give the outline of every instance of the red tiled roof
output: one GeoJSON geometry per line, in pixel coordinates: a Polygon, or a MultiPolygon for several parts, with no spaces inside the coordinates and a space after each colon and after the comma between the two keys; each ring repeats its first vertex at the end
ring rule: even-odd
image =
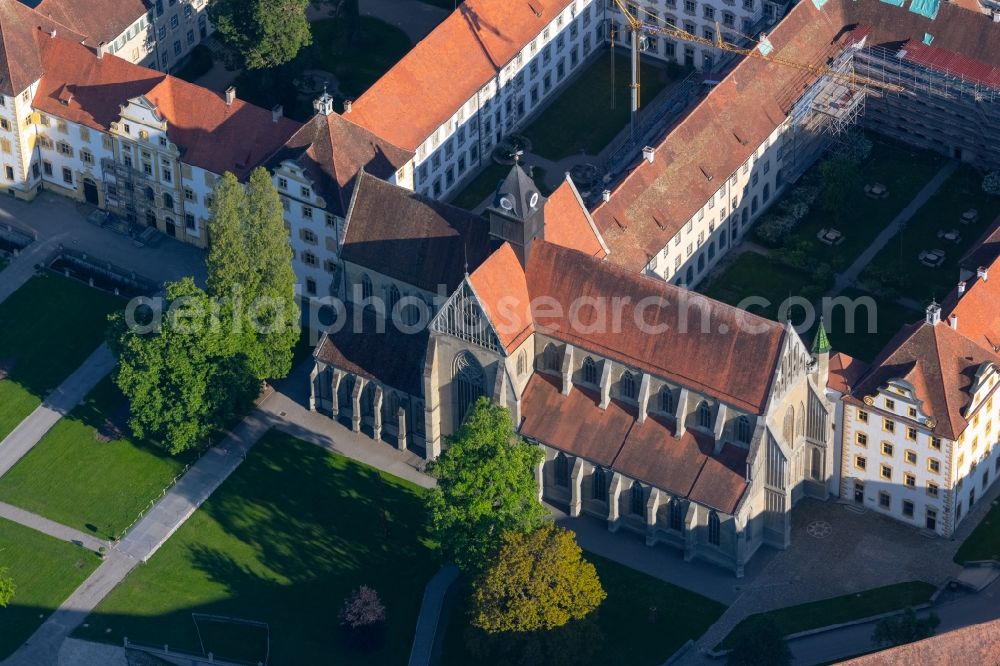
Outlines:
{"type": "Polygon", "coordinates": [[[963,413],[970,403],[972,397],[970,391],[976,371],[984,363],[989,362],[1000,366],[1000,355],[979,346],[944,322],[933,325],[922,322],[905,328],[890,342],[873,364],[871,370],[860,380],[846,401],[859,405],[864,397],[874,395],[892,379],[901,379],[913,385],[917,397],[922,403],[921,410],[935,418],[934,432],[948,439],[955,439],[968,425],[963,413]]]}
{"type": "Polygon", "coordinates": [[[987,279],[974,278],[968,282],[965,293],[959,296],[957,292],[953,292],[942,309],[951,324],[951,317],[956,316],[957,331],[988,351],[995,353],[1000,350],[1000,281],[1000,258],[996,258],[991,265],[987,266],[987,279]]]}
{"type": "Polygon", "coordinates": [[[149,11],[143,0],[43,0],[35,9],[40,14],[51,18],[69,27],[86,37],[89,45],[95,47],[102,43],[110,43],[125,31],[149,11]]]}
{"type": "Polygon", "coordinates": [[[218,174],[229,171],[242,178],[273,154],[295,133],[301,124],[286,118],[273,122],[271,112],[237,99],[229,106],[222,96],[209,90],[111,56],[99,58],[86,47],[63,38],[38,37],[44,72],[33,103],[38,110],[106,132],[112,122],[118,121],[121,108],[129,99],[144,96],[168,122],[168,136],[182,151],[181,158],[184,162],[218,174]],[[67,92],[72,95],[68,103],[61,102],[67,92]]]}
{"type": "Polygon", "coordinates": [[[357,174],[363,169],[369,174],[387,180],[413,157],[413,153],[397,147],[335,113],[327,114],[317,113],[312,119],[301,127],[268,163],[274,169],[284,160],[294,160],[316,184],[316,190],[326,199],[326,212],[345,218],[357,174]]]}
{"type": "Polygon", "coordinates": [[[904,60],[912,61],[937,70],[948,72],[956,76],[1000,90],[1000,67],[984,63],[965,56],[961,54],[931,45],[927,45],[921,42],[910,40],[905,43],[902,48],[905,52],[904,60]]]}
{"type": "Polygon", "coordinates": [[[844,662],[840,662],[841,666],[912,666],[918,664],[935,664],[935,666],[994,666],[1000,663],[1000,619],[968,626],[915,642],[858,657],[844,662]]]}
{"type": "MultiPolygon", "coordinates": [[[[609,261],[633,270],[641,270],[747,159],[786,117],[791,106],[816,77],[795,68],[752,57],[743,59],[657,146],[654,162],[639,161],[613,193],[610,201],[600,204],[591,212],[610,249],[609,261]]],[[[775,54],[806,64],[823,64],[849,44],[866,37],[867,45],[886,44],[894,49],[907,40],[921,41],[926,33],[933,34],[935,50],[957,54],[968,69],[975,60],[988,67],[1000,67],[1000,49],[996,48],[1000,29],[985,15],[970,12],[951,4],[943,3],[934,22],[906,8],[872,0],[831,0],[818,9],[813,2],[798,2],[769,35],[775,54]]]]}
{"type": "Polygon", "coordinates": [[[710,436],[687,431],[679,438],[674,437],[674,427],[652,415],[639,424],[635,408],[613,400],[602,410],[595,395],[576,387],[572,388],[567,396],[563,396],[553,378],[536,372],[529,381],[521,400],[522,423],[520,433],[531,439],[619,472],[631,478],[730,514],[734,512],[747,486],[745,476],[746,450],[727,443],[718,458],[712,456],[713,443],[710,436]]]}
{"type": "Polygon", "coordinates": [[[469,281],[481,302],[500,339],[501,344],[508,349],[512,349],[520,345],[533,330],[530,308],[530,297],[523,269],[511,245],[505,242],[501,247],[492,253],[469,277],[469,281]],[[497,295],[509,297],[503,307],[497,295]]]}
{"type": "Polygon", "coordinates": [[[0,0],[0,93],[9,96],[14,96],[25,90],[42,76],[43,70],[41,57],[36,40],[40,33],[47,33],[53,30],[79,42],[83,37],[53,20],[46,18],[16,0],[0,0]]]}
{"type": "Polygon", "coordinates": [[[827,388],[837,391],[842,395],[847,395],[860,377],[867,371],[869,366],[865,363],[844,353],[837,352],[830,355],[827,388]]]}
{"type": "Polygon", "coordinates": [[[452,116],[555,17],[572,0],[466,0],[448,17],[354,103],[348,118],[403,148],[414,150],[452,116]]]}
{"type": "Polygon", "coordinates": [[[543,241],[533,242],[524,274],[530,309],[523,304],[524,293],[513,293],[507,286],[520,282],[509,256],[503,261],[485,261],[471,279],[502,340],[520,341],[532,329],[640,370],[665,377],[728,403],[746,412],[761,413],[767,400],[772,372],[779,358],[784,336],[783,326],[670,284],[614,266],[579,252],[543,241]],[[601,326],[592,326],[595,314],[592,303],[602,304],[606,310],[601,326]],[[611,317],[613,307],[619,310],[620,318],[611,317]]]}
{"type": "Polygon", "coordinates": [[[568,176],[547,200],[544,209],[544,236],[545,240],[562,246],[577,250],[598,258],[606,257],[607,253],[599,234],[571,179],[568,176]]]}

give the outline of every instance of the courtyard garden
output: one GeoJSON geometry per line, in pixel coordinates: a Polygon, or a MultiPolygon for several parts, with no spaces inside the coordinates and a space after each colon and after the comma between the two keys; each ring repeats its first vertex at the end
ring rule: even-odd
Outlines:
{"type": "Polygon", "coordinates": [[[118,537],[183,469],[194,457],[188,453],[175,457],[169,456],[163,448],[133,439],[127,425],[128,409],[125,399],[109,377],[95,387],[82,403],[54,426],[28,454],[0,479],[0,500],[39,514],[60,523],[105,539],[118,537]]]}
{"type": "Polygon", "coordinates": [[[912,218],[901,233],[882,249],[861,276],[861,280],[871,290],[891,297],[902,296],[925,303],[933,299],[942,300],[956,285],[959,278],[958,262],[1000,215],[1000,197],[984,193],[982,187],[983,175],[971,166],[963,164],[944,183],[938,191],[912,218]],[[922,252],[940,250],[944,253],[943,260],[935,265],[928,265],[919,259],[922,252]],[[963,219],[963,212],[975,211],[975,219],[963,219]]]}
{"type": "Polygon", "coordinates": [[[74,280],[50,273],[43,273],[33,278],[0,304],[0,418],[0,441],[37,407],[48,393],[55,388],[81,364],[102,342],[110,313],[124,306],[124,301],[116,296],[94,289],[74,280]]]}
{"type": "MultiPolygon", "coordinates": [[[[877,235],[896,218],[945,163],[942,157],[879,138],[870,139],[858,134],[853,137],[867,158],[844,162],[842,157],[828,157],[811,167],[756,224],[748,239],[754,245],[720,265],[700,290],[712,297],[737,306],[751,297],[766,298],[768,305],[751,305],[748,310],[774,320],[789,316],[794,325],[802,324],[806,314],[800,306],[780,311],[781,302],[794,295],[820,306],[824,295],[831,295],[837,274],[846,271],[873,242],[877,235]]],[[[863,305],[852,309],[858,315],[849,322],[844,307],[833,307],[825,323],[834,349],[870,362],[903,325],[921,318],[911,301],[898,302],[899,293],[874,290],[870,280],[861,279],[861,284],[834,295],[854,300],[867,296],[874,300],[874,312],[863,305]]],[[[922,215],[939,215],[938,199],[955,198],[948,193],[960,178],[962,192],[989,214],[993,210],[982,200],[972,198],[969,190],[972,179],[961,170],[944,184],[940,192],[916,214],[910,228],[916,228],[922,215]]],[[[809,342],[816,329],[815,323],[802,336],[809,342]]],[[[949,282],[957,281],[957,271],[950,271],[949,282]]],[[[881,253],[871,265],[881,264],[881,253]]],[[[899,241],[893,240],[882,253],[899,241]]]]}
{"type": "Polygon", "coordinates": [[[100,562],[98,555],[79,546],[61,541],[16,523],[0,518],[0,569],[6,568],[16,587],[14,598],[8,606],[0,609],[0,661],[14,652],[75,589],[96,569],[100,562]]]}
{"type": "Polygon", "coordinates": [[[313,115],[312,101],[322,93],[323,86],[318,82],[314,91],[300,94],[295,82],[299,81],[301,87],[308,88],[307,79],[313,78],[311,71],[329,72],[337,79],[337,89],[330,88],[330,93],[345,99],[356,99],[407,53],[412,46],[410,39],[400,29],[371,17],[361,16],[357,34],[351,35],[344,20],[326,19],[311,23],[312,44],[304,49],[290,62],[275,68],[243,71],[234,83],[239,98],[268,109],[281,103],[287,116],[303,122],[313,115]]]}
{"type": "Polygon", "coordinates": [[[458,583],[452,590],[449,616],[441,621],[446,630],[441,663],[445,666],[462,666],[475,663],[485,666],[518,663],[650,666],[661,664],[688,640],[698,638],[726,610],[724,605],[590,553],[584,553],[585,558],[594,564],[608,597],[592,615],[554,630],[524,634],[487,634],[470,626],[468,618],[468,586],[458,583]]]}
{"type": "Polygon", "coordinates": [[[331,659],[350,663],[403,664],[409,653],[424,586],[439,566],[433,545],[424,535],[423,490],[402,480],[273,430],[253,448],[246,461],[143,567],[138,568],[101,603],[77,633],[78,637],[120,644],[123,639],[197,653],[212,651],[217,658],[255,663],[263,658],[264,633],[243,623],[213,623],[199,636],[192,613],[202,613],[268,623],[271,663],[329,663],[331,659]],[[387,625],[381,645],[373,652],[359,653],[340,630],[337,614],[343,600],[362,584],[376,589],[386,609],[387,625]]]}
{"type": "Polygon", "coordinates": [[[774,622],[783,636],[821,627],[848,622],[919,605],[928,601],[936,589],[933,585],[919,581],[910,581],[808,603],[792,606],[750,616],[741,621],[715,649],[727,649],[733,646],[741,636],[754,631],[760,621],[766,618],[774,622]]]}
{"type": "MultiPolygon", "coordinates": [[[[603,50],[536,118],[523,132],[533,142],[533,152],[545,158],[556,161],[582,153],[597,155],[628,125],[630,117],[630,59],[623,53],[616,56],[609,50],[603,50]]],[[[670,69],[644,62],[641,66],[642,99],[648,103],[684,70],[670,69]]]]}

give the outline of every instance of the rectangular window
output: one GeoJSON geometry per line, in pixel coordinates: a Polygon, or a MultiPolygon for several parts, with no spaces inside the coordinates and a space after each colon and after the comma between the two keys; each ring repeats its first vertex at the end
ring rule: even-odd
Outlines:
{"type": "Polygon", "coordinates": [[[930,442],[930,446],[932,449],[940,451],[941,449],[941,439],[938,437],[933,437],[932,435],[930,442]]]}
{"type": "Polygon", "coordinates": [[[917,430],[912,427],[906,427],[906,437],[908,440],[915,441],[917,438],[917,430]]]}
{"type": "Polygon", "coordinates": [[[863,410],[859,409],[857,413],[857,417],[859,421],[866,423],[868,422],[868,412],[863,410]]]}
{"type": "Polygon", "coordinates": [[[927,468],[929,472],[936,473],[940,473],[940,460],[933,458],[928,458],[927,468]]]}
{"type": "Polygon", "coordinates": [[[892,476],[892,468],[889,466],[884,464],[880,464],[880,477],[885,480],[891,480],[892,476]]]}
{"type": "Polygon", "coordinates": [[[888,456],[892,456],[894,451],[894,447],[892,443],[883,441],[881,445],[881,450],[882,454],[888,456]]]}
{"type": "Polygon", "coordinates": [[[288,188],[288,182],[286,178],[280,177],[276,180],[278,180],[278,188],[280,189],[287,190],[288,188]]]}
{"type": "Polygon", "coordinates": [[[903,500],[902,505],[902,512],[904,516],[912,518],[914,514],[914,505],[912,501],[908,500],[903,500]]]}
{"type": "Polygon", "coordinates": [[[73,174],[70,168],[64,167],[62,170],[62,177],[64,182],[68,184],[73,184],[73,174]]]}
{"type": "Polygon", "coordinates": [[[867,434],[859,432],[856,435],[856,442],[859,446],[866,447],[867,445],[867,434]]]}
{"type": "Polygon", "coordinates": [[[865,457],[859,455],[855,455],[855,467],[858,469],[863,471],[866,470],[867,462],[865,457]]]}
{"type": "Polygon", "coordinates": [[[306,219],[312,219],[313,215],[313,207],[302,205],[302,216],[306,219]]]}
{"type": "Polygon", "coordinates": [[[895,408],[895,404],[894,400],[886,397],[884,401],[886,409],[893,411],[895,408]]]}
{"type": "Polygon", "coordinates": [[[910,450],[906,450],[904,454],[904,459],[906,463],[911,464],[917,464],[917,455],[915,451],[910,450]]]}
{"type": "Polygon", "coordinates": [[[926,489],[927,495],[934,497],[938,497],[939,493],[939,487],[936,483],[928,482],[926,489]]]}
{"type": "Polygon", "coordinates": [[[884,491],[879,491],[879,504],[881,508],[886,509],[890,509],[891,505],[891,497],[888,492],[884,491]]]}
{"type": "Polygon", "coordinates": [[[883,418],[883,430],[890,433],[894,433],[895,427],[895,422],[889,419],[883,418]]]}
{"type": "Polygon", "coordinates": [[[911,488],[915,488],[916,482],[916,477],[911,473],[904,473],[904,483],[907,487],[911,488]]]}

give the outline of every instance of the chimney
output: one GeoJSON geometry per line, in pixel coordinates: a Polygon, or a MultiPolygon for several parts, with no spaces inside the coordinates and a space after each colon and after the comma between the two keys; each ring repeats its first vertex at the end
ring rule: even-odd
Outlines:
{"type": "Polygon", "coordinates": [[[102,59],[104,54],[104,48],[106,44],[106,42],[102,41],[98,44],[97,53],[97,57],[98,59],[102,59]]]}
{"type": "Polygon", "coordinates": [[[229,86],[225,91],[225,101],[227,106],[231,106],[233,102],[236,98],[236,90],[234,86],[229,86]]]}
{"type": "Polygon", "coordinates": [[[607,189],[605,189],[602,193],[602,200],[605,202],[609,202],[611,197],[611,191],[607,189]]]}
{"type": "Polygon", "coordinates": [[[283,106],[277,103],[272,109],[272,122],[277,123],[283,116],[283,106]]]}
{"type": "Polygon", "coordinates": [[[977,277],[984,282],[988,280],[988,269],[982,266],[977,268],[977,277]]]}
{"type": "Polygon", "coordinates": [[[53,28],[53,29],[49,31],[49,34],[50,38],[55,38],[57,34],[57,33],[56,29],[53,28]]]}
{"type": "Polygon", "coordinates": [[[957,287],[957,291],[958,295],[961,295],[965,293],[966,287],[966,282],[963,280],[958,283],[957,287]]]}
{"type": "Polygon", "coordinates": [[[646,161],[652,164],[655,158],[655,149],[649,146],[645,146],[642,151],[643,157],[646,161]]]}
{"type": "Polygon", "coordinates": [[[951,328],[957,330],[958,319],[957,315],[953,314],[949,316],[948,322],[951,328]]]}
{"type": "Polygon", "coordinates": [[[927,307],[925,317],[925,322],[930,325],[936,325],[940,322],[941,308],[937,303],[932,301],[932,303],[927,307]]]}
{"type": "Polygon", "coordinates": [[[351,112],[352,108],[352,100],[346,99],[345,99],[343,103],[344,110],[344,114],[347,114],[351,112]]]}

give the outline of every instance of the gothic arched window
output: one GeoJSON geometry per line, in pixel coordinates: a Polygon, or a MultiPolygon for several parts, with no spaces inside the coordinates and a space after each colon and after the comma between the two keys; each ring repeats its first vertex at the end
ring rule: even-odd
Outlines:
{"type": "Polygon", "coordinates": [[[606,500],[607,496],[606,471],[601,467],[595,467],[592,476],[592,497],[596,500],[606,500]]]}
{"type": "Polygon", "coordinates": [[[569,471],[568,458],[562,453],[558,453],[555,459],[555,479],[557,486],[566,487],[569,485],[569,471]]]}
{"type": "Polygon", "coordinates": [[[636,396],[636,391],[635,380],[633,376],[628,370],[622,373],[619,384],[620,395],[625,398],[634,400],[636,396]]]}
{"type": "Polygon", "coordinates": [[[471,408],[479,398],[484,395],[484,375],[482,367],[473,355],[466,350],[456,355],[453,366],[453,392],[454,422],[456,431],[461,425],[471,408]]]}
{"type": "Polygon", "coordinates": [[[582,370],[583,368],[583,382],[592,385],[597,385],[598,381],[597,365],[593,359],[589,356],[584,359],[582,370]]]}
{"type": "Polygon", "coordinates": [[[698,406],[697,415],[697,425],[704,428],[711,428],[711,409],[706,401],[702,401],[698,406]]]}
{"type": "Polygon", "coordinates": [[[526,370],[526,350],[521,350],[517,356],[516,367],[517,376],[520,377],[524,375],[526,370]]]}
{"type": "Polygon", "coordinates": [[[712,511],[709,516],[708,523],[708,539],[709,543],[716,546],[720,546],[721,534],[721,523],[718,514],[714,511],[712,511]]]}
{"type": "Polygon", "coordinates": [[[561,365],[559,352],[555,345],[550,343],[544,347],[543,355],[544,369],[552,371],[558,371],[561,369],[561,365]]]}
{"type": "Polygon", "coordinates": [[[679,531],[683,531],[684,525],[684,507],[680,499],[675,497],[671,501],[669,507],[669,524],[670,528],[679,531]]]}
{"type": "Polygon", "coordinates": [[[660,392],[660,411],[666,414],[672,415],[675,410],[673,395],[668,387],[664,386],[660,392]]]}
{"type": "Polygon", "coordinates": [[[631,498],[630,496],[631,513],[638,515],[645,515],[645,505],[644,492],[642,486],[638,482],[634,482],[631,488],[631,498]]]}
{"type": "Polygon", "coordinates": [[[738,442],[745,443],[749,443],[751,438],[751,426],[749,417],[744,415],[738,418],[736,426],[736,438],[738,442]]]}

